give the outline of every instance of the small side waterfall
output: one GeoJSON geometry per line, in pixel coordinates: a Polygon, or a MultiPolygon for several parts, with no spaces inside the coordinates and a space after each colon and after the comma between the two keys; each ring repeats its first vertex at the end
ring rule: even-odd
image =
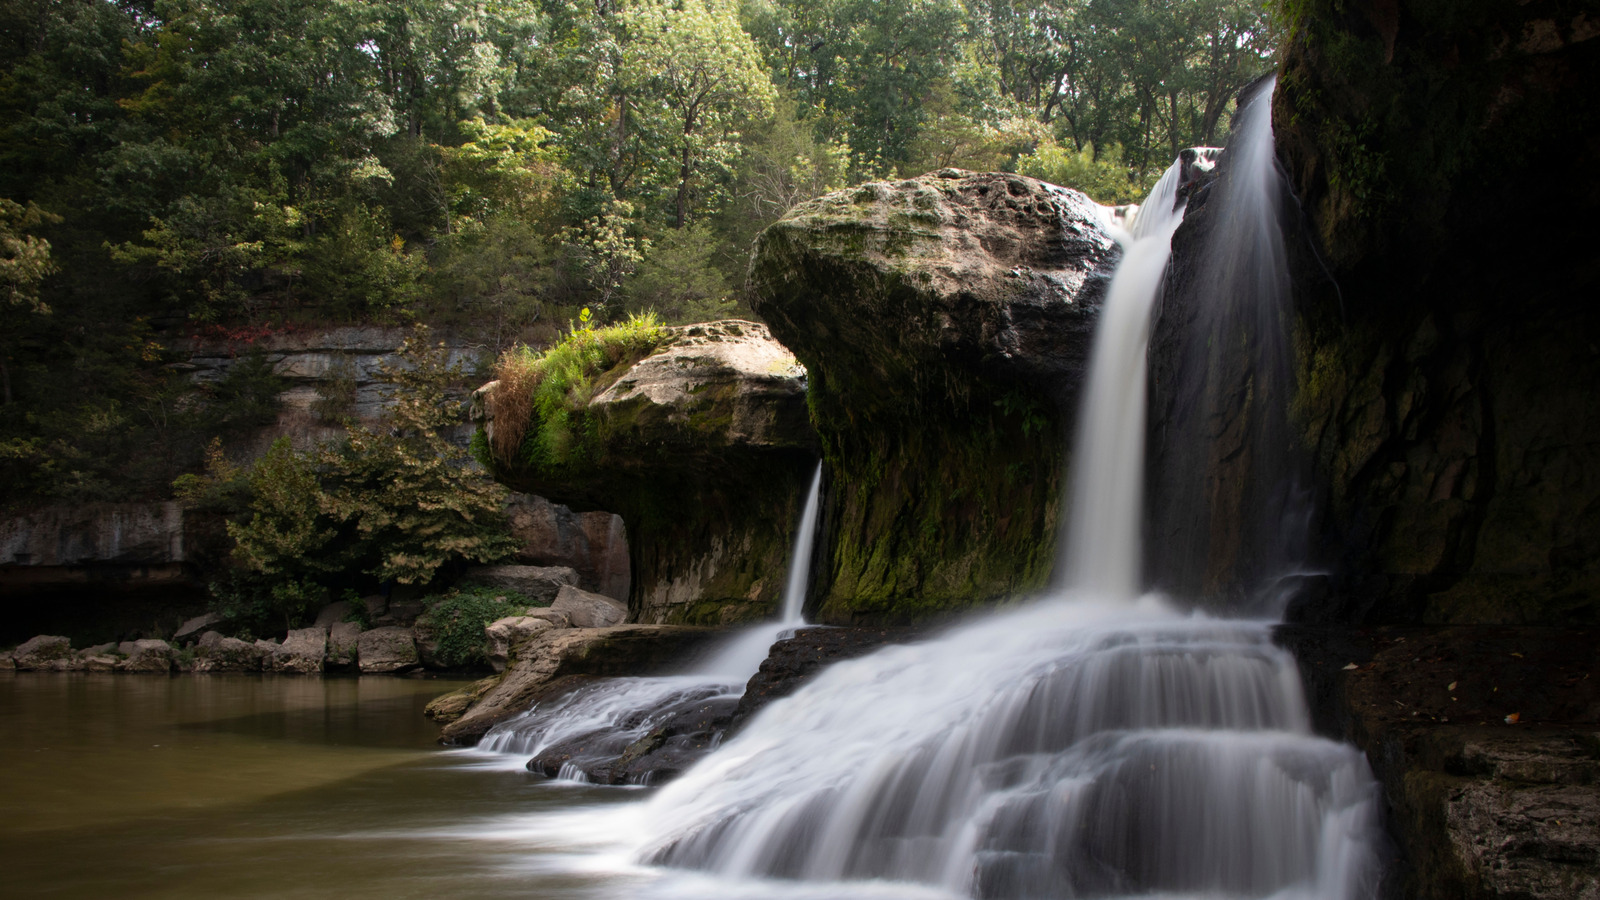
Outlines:
{"type": "MultiPolygon", "coordinates": [[[[869,657],[836,664],[790,697],[766,707],[740,734],[649,801],[638,859],[658,865],[709,872],[726,879],[907,882],[982,898],[1195,897],[1356,900],[1377,892],[1377,787],[1359,751],[1312,735],[1295,660],[1272,644],[1268,622],[1211,620],[1140,594],[1139,519],[1149,314],[1181,214],[1173,210],[1177,164],[1141,208],[1102,316],[1079,439],[1062,585],[1056,597],[979,620],[928,643],[887,648],[869,657]]],[[[1270,113],[1259,99],[1243,112],[1245,121],[1270,113]]]]}
{"type": "Polygon", "coordinates": [[[804,623],[803,612],[819,508],[822,467],[819,462],[812,480],[793,544],[779,620],[744,628],[687,674],[672,676],[613,678],[591,683],[493,727],[478,744],[481,750],[535,757],[559,748],[575,751],[574,760],[561,765],[560,776],[583,781],[585,766],[615,758],[632,744],[663,725],[707,709],[732,711],[748,681],[766,657],[772,644],[804,623]]]}

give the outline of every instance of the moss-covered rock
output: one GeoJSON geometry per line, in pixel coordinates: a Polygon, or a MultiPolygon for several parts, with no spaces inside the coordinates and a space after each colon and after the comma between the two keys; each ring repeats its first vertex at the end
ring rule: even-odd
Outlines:
{"type": "MultiPolygon", "coordinates": [[[[760,323],[728,320],[666,329],[648,352],[624,358],[567,394],[556,413],[559,423],[538,409],[515,458],[490,458],[495,477],[516,489],[545,496],[577,509],[603,509],[621,515],[627,525],[632,569],[630,620],[649,623],[721,624],[770,616],[778,607],[800,504],[816,462],[816,437],[809,424],[805,402],[806,372],[760,323]]],[[[491,417],[485,423],[486,433],[503,426],[491,417]]],[[[489,416],[497,403],[483,404],[489,416]]]]}
{"type": "Polygon", "coordinates": [[[829,464],[819,568],[810,605],[820,620],[834,623],[906,621],[1039,588],[1051,575],[1065,425],[1090,351],[1094,322],[1118,251],[1088,198],[1021,176],[945,170],[915,179],[858,186],[800,205],[759,237],[749,274],[757,310],[808,369],[812,415],[829,464]]]}

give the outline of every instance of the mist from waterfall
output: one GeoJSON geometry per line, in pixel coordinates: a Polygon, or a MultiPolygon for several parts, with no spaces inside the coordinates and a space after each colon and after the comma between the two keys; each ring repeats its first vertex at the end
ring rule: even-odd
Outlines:
{"type": "MultiPolygon", "coordinates": [[[[778,619],[743,628],[685,674],[669,676],[609,678],[585,685],[494,726],[479,743],[480,750],[526,757],[536,756],[553,747],[582,743],[585,759],[598,760],[613,757],[666,721],[704,704],[736,701],[774,643],[804,624],[803,611],[820,504],[822,466],[819,462],[813,475],[793,543],[778,619]]],[[[568,764],[561,769],[561,778],[583,780],[580,764],[568,764]]]]}
{"type": "MultiPolygon", "coordinates": [[[[750,884],[851,882],[846,894],[870,884],[917,885],[949,895],[1003,898],[1098,896],[1353,900],[1374,895],[1380,871],[1376,849],[1378,789],[1359,750],[1313,736],[1295,660],[1271,641],[1270,622],[1213,620],[1139,593],[1139,518],[1149,317],[1181,213],[1174,210],[1177,163],[1140,210],[1104,307],[1079,434],[1061,588],[1036,603],[987,616],[926,643],[889,647],[865,658],[835,664],[792,696],[767,706],[735,737],[647,803],[634,857],[647,864],[712,873],[721,881],[697,881],[701,895],[752,896],[750,884]]],[[[1267,90],[1241,114],[1243,134],[1270,115],[1267,90]]]]}

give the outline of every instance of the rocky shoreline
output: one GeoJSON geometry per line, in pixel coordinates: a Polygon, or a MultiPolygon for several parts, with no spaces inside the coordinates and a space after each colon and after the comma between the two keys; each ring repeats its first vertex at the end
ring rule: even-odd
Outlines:
{"type": "MultiPolygon", "coordinates": [[[[431,608],[422,600],[391,601],[374,595],[357,605],[345,600],[326,605],[310,626],[288,630],[282,640],[230,638],[213,626],[227,628],[224,618],[214,612],[187,620],[169,639],[142,638],[74,648],[66,635],[38,635],[0,655],[0,671],[111,672],[143,674],[253,672],[307,675],[342,672],[365,674],[407,674],[424,671],[461,671],[440,653],[442,622],[436,621],[431,608]]],[[[491,566],[472,571],[461,583],[506,591],[498,599],[519,612],[484,625],[484,656],[491,667],[498,658],[502,669],[509,645],[539,631],[558,632],[611,627],[622,622],[627,613],[625,605],[607,596],[578,588],[579,574],[569,567],[491,566]]]]}

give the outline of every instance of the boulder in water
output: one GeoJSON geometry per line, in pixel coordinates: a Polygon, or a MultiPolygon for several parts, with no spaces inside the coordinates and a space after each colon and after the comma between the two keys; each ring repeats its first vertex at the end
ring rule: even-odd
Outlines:
{"type": "Polygon", "coordinates": [[[118,651],[125,657],[118,666],[119,671],[134,673],[165,674],[171,670],[173,661],[173,648],[164,640],[142,639],[134,641],[123,642],[118,645],[118,651]]]}
{"type": "Polygon", "coordinates": [[[269,671],[297,674],[319,674],[323,671],[327,645],[327,628],[309,627],[289,631],[283,644],[272,651],[265,661],[265,666],[269,671]]]}
{"type": "MultiPolygon", "coordinates": [[[[566,770],[577,771],[590,783],[610,785],[656,785],[670,780],[710,752],[726,730],[740,699],[722,690],[706,689],[713,696],[694,696],[684,699],[669,695],[665,708],[641,708],[630,718],[655,723],[644,735],[629,739],[638,727],[634,720],[617,721],[604,731],[582,733],[546,748],[527,763],[529,771],[555,778],[566,770]]],[[[595,681],[569,679],[573,692],[600,687],[595,681]]],[[[546,705],[558,698],[548,694],[540,699],[546,705]]]]}
{"type": "Polygon", "coordinates": [[[601,628],[621,624],[627,617],[627,607],[612,598],[579,589],[570,585],[563,585],[551,607],[552,612],[565,615],[573,627],[584,628],[601,628]]]}
{"type": "Polygon", "coordinates": [[[261,671],[264,652],[257,644],[234,638],[226,637],[215,631],[208,631],[201,635],[197,646],[194,671],[198,673],[261,671]]]}
{"type": "Polygon", "coordinates": [[[19,671],[36,670],[52,668],[55,663],[64,663],[70,659],[72,652],[69,638],[62,636],[39,635],[18,646],[12,653],[15,666],[19,671]]]}
{"type": "Polygon", "coordinates": [[[421,663],[411,629],[398,626],[384,626],[361,632],[357,640],[359,669],[364,674],[384,674],[401,672],[416,668],[421,663]]]}
{"type": "Polygon", "coordinates": [[[469,568],[459,582],[464,586],[477,586],[520,594],[536,605],[547,606],[553,603],[562,586],[578,584],[579,576],[575,569],[564,566],[496,565],[469,568]]]}

